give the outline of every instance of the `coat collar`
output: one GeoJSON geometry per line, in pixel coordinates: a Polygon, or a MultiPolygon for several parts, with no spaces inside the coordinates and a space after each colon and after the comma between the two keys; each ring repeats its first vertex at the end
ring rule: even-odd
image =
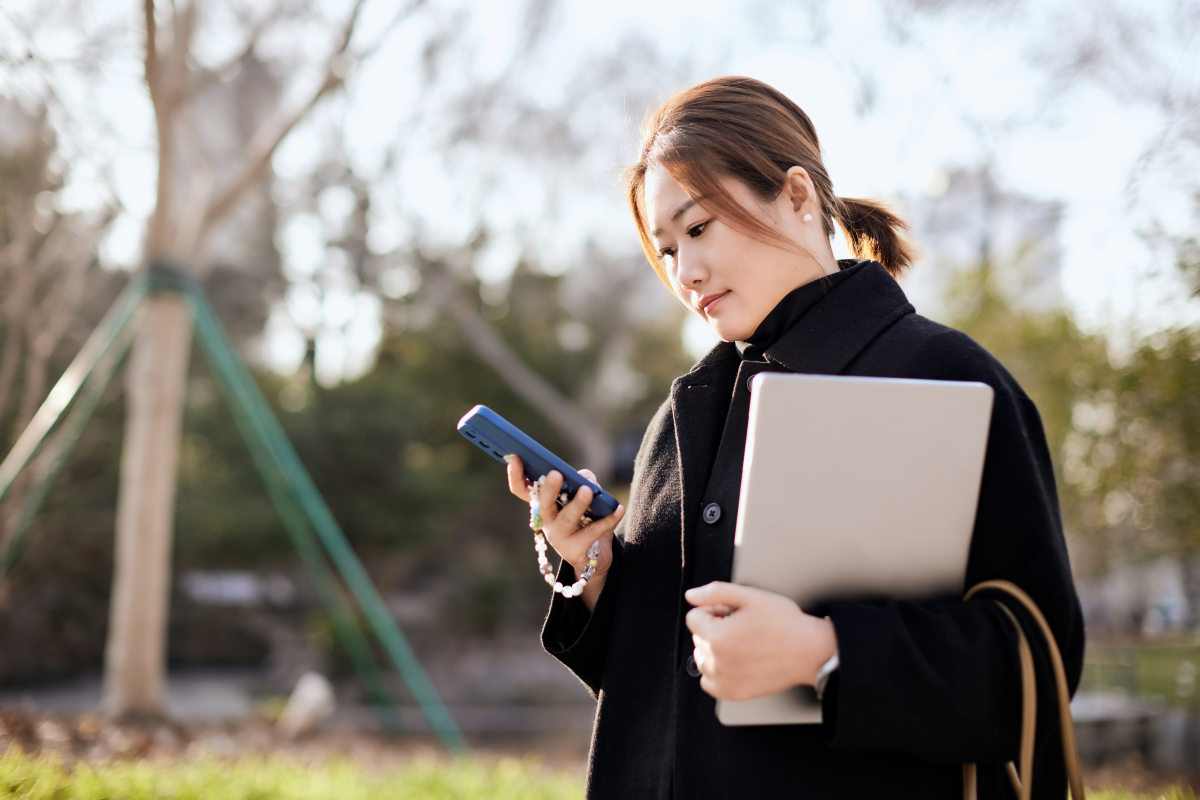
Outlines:
{"type": "MultiPolygon", "coordinates": [[[[840,374],[878,336],[900,318],[915,311],[900,287],[881,265],[872,261],[840,285],[805,315],[765,353],[766,360],[777,369],[814,374],[840,374]]],[[[733,343],[721,342],[705,355],[688,373],[675,380],[670,391],[682,485],[684,531],[695,518],[719,446],[732,393],[736,391],[742,359],[733,343]]]]}
{"type": "MultiPolygon", "coordinates": [[[[915,311],[897,282],[879,262],[867,262],[859,273],[850,278],[808,312],[765,353],[766,360],[793,372],[817,374],[839,374],[881,333],[898,319],[915,311]]],[[[741,359],[734,343],[720,342],[698,361],[689,372],[677,380],[676,384],[693,386],[710,382],[716,372],[735,371],[741,359]]]]}
{"type": "Polygon", "coordinates": [[[841,373],[877,336],[900,318],[915,311],[900,286],[879,262],[869,262],[855,275],[840,285],[806,314],[774,345],[766,351],[766,359],[794,372],[832,375],[841,373]]]}

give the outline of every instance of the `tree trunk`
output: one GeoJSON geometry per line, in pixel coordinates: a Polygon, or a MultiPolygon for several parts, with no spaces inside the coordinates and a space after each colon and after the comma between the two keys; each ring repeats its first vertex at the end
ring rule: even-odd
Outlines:
{"type": "Polygon", "coordinates": [[[183,299],[158,295],[147,299],[148,308],[135,341],[127,382],[127,412],[122,457],[116,527],[115,563],[108,638],[105,655],[104,704],[107,714],[120,718],[161,716],[163,712],[171,549],[180,430],[193,322],[183,299]]]}

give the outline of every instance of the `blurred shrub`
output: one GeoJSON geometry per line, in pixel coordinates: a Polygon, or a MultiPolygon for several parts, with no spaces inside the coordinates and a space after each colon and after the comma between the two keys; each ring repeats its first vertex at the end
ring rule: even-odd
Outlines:
{"type": "MultiPolygon", "coordinates": [[[[359,380],[328,389],[315,384],[305,368],[291,378],[259,373],[258,382],[318,487],[404,629],[419,647],[460,636],[494,636],[513,629],[532,636],[546,608],[546,587],[539,574],[527,529],[527,509],[508,494],[503,466],[473,447],[455,431],[458,419],[476,403],[486,404],[569,460],[570,448],[539,415],[517,398],[494,371],[467,352],[454,325],[442,318],[423,330],[393,331],[382,343],[375,368],[359,380]]],[[[53,680],[101,665],[112,569],[112,541],[124,407],[118,377],[40,518],[15,572],[0,590],[1,683],[53,680]]],[[[198,349],[193,352],[181,446],[173,555],[177,572],[192,569],[244,569],[285,572],[299,577],[300,617],[317,610],[289,540],[198,349]]],[[[263,654],[262,626],[248,616],[225,636],[221,625],[239,615],[239,610],[189,606],[177,592],[172,610],[171,658],[192,663],[259,663],[263,654]]],[[[639,330],[630,363],[647,380],[644,396],[614,413],[612,431],[637,438],[675,376],[687,370],[690,360],[681,352],[677,311],[639,330]]],[[[509,315],[497,325],[520,353],[567,393],[580,392],[596,349],[566,352],[548,319],[562,314],[551,314],[509,315]]],[[[526,273],[520,278],[520,294],[552,302],[560,278],[526,273]]],[[[343,666],[335,644],[316,636],[311,645],[329,657],[336,673],[343,666]]]]}
{"type": "Polygon", "coordinates": [[[1200,433],[1200,327],[1163,330],[1138,343],[1126,358],[1113,358],[1114,345],[1102,334],[1081,332],[1067,311],[1035,313],[1016,308],[997,290],[988,270],[967,271],[956,290],[957,312],[952,324],[977,339],[1011,371],[1039,407],[1054,460],[1066,530],[1076,537],[1075,567],[1086,572],[1103,571],[1113,557],[1200,554],[1200,433]]]}

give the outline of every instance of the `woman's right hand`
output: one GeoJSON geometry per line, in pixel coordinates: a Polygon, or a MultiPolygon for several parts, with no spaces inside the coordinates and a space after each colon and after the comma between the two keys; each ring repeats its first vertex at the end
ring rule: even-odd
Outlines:
{"type": "MultiPolygon", "coordinates": [[[[593,608],[612,562],[612,548],[613,530],[625,513],[625,507],[620,505],[614,513],[580,528],[580,521],[594,494],[588,486],[581,486],[573,499],[560,509],[555,501],[563,485],[563,476],[557,471],[551,471],[540,488],[539,495],[543,533],[554,550],[574,568],[576,576],[582,575],[588,564],[587,551],[593,542],[600,541],[596,570],[580,596],[589,610],[593,608]]],[[[510,492],[528,504],[532,483],[526,479],[521,459],[514,456],[508,461],[508,479],[510,492]]],[[[580,470],[581,475],[598,484],[594,475],[589,470],[580,470]]]]}

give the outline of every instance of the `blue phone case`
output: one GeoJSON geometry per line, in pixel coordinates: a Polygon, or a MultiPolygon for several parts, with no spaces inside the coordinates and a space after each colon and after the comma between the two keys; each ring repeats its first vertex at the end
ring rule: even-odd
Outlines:
{"type": "Polygon", "coordinates": [[[502,463],[506,463],[505,455],[516,455],[522,460],[526,477],[535,480],[553,470],[558,470],[564,477],[563,489],[568,499],[573,498],[580,486],[587,485],[595,492],[587,513],[593,519],[598,519],[613,513],[619,505],[617,500],[594,483],[581,476],[576,470],[498,414],[483,405],[476,405],[459,422],[457,428],[460,433],[502,463]]]}

